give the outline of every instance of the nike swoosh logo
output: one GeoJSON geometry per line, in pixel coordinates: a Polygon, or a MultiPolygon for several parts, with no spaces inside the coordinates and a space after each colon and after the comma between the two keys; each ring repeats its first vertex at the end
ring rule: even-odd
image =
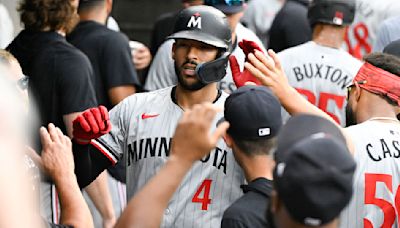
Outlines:
{"type": "Polygon", "coordinates": [[[141,117],[143,119],[153,118],[159,116],[159,114],[149,114],[143,113],[141,117]]]}

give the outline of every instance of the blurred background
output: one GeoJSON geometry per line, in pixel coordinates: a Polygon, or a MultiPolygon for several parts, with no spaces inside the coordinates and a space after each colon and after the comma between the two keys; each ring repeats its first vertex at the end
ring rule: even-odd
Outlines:
{"type": "MultiPolygon", "coordinates": [[[[181,6],[181,0],[114,0],[113,10],[112,15],[116,20],[118,22],[122,32],[129,36],[130,40],[137,40],[149,46],[150,41],[150,36],[153,24],[160,15],[166,12],[178,11],[181,6]]],[[[16,10],[19,0],[0,0],[7,8],[14,23],[15,35],[19,32],[21,28],[19,20],[19,16],[16,10]]]]}

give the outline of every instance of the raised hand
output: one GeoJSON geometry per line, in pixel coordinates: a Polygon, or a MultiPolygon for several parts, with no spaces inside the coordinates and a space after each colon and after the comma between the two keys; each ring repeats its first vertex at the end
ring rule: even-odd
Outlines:
{"type": "Polygon", "coordinates": [[[261,82],[261,84],[270,88],[280,100],[286,97],[293,88],[289,84],[286,76],[279,60],[276,54],[273,50],[269,50],[268,53],[271,58],[269,58],[263,53],[256,50],[254,54],[250,53],[248,57],[249,62],[245,62],[245,68],[256,78],[261,82]]]}
{"type": "MultiPolygon", "coordinates": [[[[248,82],[252,82],[258,85],[261,83],[246,69],[242,72],[240,71],[240,67],[235,56],[231,55],[229,59],[233,79],[237,88],[239,88],[243,86],[248,82]]],[[[243,51],[246,57],[245,60],[246,63],[248,60],[248,54],[253,53],[257,50],[262,52],[262,50],[255,42],[246,40],[242,40],[244,41],[239,42],[239,46],[243,51]]]]}
{"type": "Polygon", "coordinates": [[[218,125],[217,129],[212,133],[210,133],[211,126],[217,112],[222,111],[210,103],[196,105],[191,109],[186,111],[179,122],[172,140],[171,154],[181,160],[191,164],[195,161],[200,159],[209,153],[216,145],[218,141],[226,131],[229,126],[229,122],[224,122],[218,125]]]}

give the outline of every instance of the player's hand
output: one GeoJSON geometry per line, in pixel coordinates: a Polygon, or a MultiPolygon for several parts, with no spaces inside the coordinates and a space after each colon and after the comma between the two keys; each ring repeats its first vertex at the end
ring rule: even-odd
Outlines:
{"type": "Polygon", "coordinates": [[[112,218],[103,218],[102,225],[103,223],[103,228],[113,228],[115,226],[116,222],[117,221],[115,217],[110,217],[112,218]]]}
{"type": "MultiPolygon", "coordinates": [[[[239,88],[243,86],[248,82],[252,82],[256,84],[256,85],[260,85],[260,82],[246,69],[242,72],[241,73],[240,68],[237,60],[235,56],[231,55],[229,59],[233,79],[237,88],[239,88]]],[[[248,60],[248,54],[253,53],[257,50],[263,52],[261,48],[254,42],[252,41],[244,40],[240,42],[239,41],[239,46],[243,51],[246,57],[245,60],[246,63],[248,60]]]]}
{"type": "Polygon", "coordinates": [[[100,107],[92,108],[86,110],[77,117],[73,122],[73,137],[76,142],[80,144],[89,144],[90,140],[98,138],[103,135],[108,133],[111,129],[111,123],[109,119],[109,115],[107,109],[103,106],[98,106],[100,107]]]}
{"type": "Polygon", "coordinates": [[[136,69],[139,70],[143,69],[149,66],[151,62],[152,58],[152,56],[149,49],[147,47],[143,45],[134,50],[132,50],[132,54],[133,62],[135,66],[136,69]]]}
{"type": "Polygon", "coordinates": [[[280,100],[287,98],[288,95],[293,88],[289,84],[286,76],[279,60],[276,54],[273,50],[269,50],[268,53],[271,58],[269,58],[259,51],[255,51],[254,55],[251,52],[248,56],[249,62],[245,62],[245,68],[261,82],[261,84],[270,88],[280,100]]]}
{"type": "Polygon", "coordinates": [[[225,133],[229,126],[228,122],[224,122],[218,125],[217,129],[211,133],[210,130],[216,114],[222,110],[210,103],[195,105],[191,110],[186,110],[179,122],[172,140],[171,152],[171,156],[176,158],[191,165],[195,161],[199,160],[209,153],[216,145],[218,141],[225,133]]]}
{"type": "Polygon", "coordinates": [[[56,182],[60,178],[65,178],[69,175],[74,175],[74,161],[72,151],[72,145],[71,141],[69,137],[65,136],[59,128],[50,123],[48,126],[48,130],[42,126],[40,129],[40,134],[42,147],[42,151],[40,160],[40,164],[44,171],[56,182]]]}

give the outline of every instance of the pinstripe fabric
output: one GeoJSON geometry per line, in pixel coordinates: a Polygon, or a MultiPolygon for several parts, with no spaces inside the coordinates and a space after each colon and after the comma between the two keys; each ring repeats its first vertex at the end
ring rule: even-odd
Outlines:
{"type": "MultiPolygon", "coordinates": [[[[353,197],[348,207],[342,213],[340,219],[340,228],[357,228],[366,227],[364,220],[369,220],[374,227],[379,227],[394,228],[398,227],[399,211],[396,210],[395,201],[396,192],[400,195],[399,189],[400,179],[400,124],[386,123],[371,120],[358,125],[347,128],[349,133],[353,140],[356,148],[355,159],[357,163],[357,167],[354,179],[354,190],[353,197]],[[386,201],[385,206],[386,213],[384,214],[382,209],[378,206],[382,200],[386,201]],[[385,219],[391,225],[382,226],[385,219]],[[392,208],[394,215],[389,213],[392,208]]],[[[400,198],[396,200],[400,203],[400,198]]]]}
{"type": "MultiPolygon", "coordinates": [[[[175,130],[178,121],[184,111],[172,101],[171,96],[172,87],[164,89],[148,93],[134,95],[125,100],[110,112],[110,116],[113,126],[111,133],[97,140],[111,150],[114,155],[125,153],[127,165],[127,194],[129,199],[150,180],[168,159],[170,142],[175,130]]],[[[185,178],[173,197],[165,211],[162,227],[219,227],[224,210],[235,200],[242,195],[240,185],[244,183],[244,177],[241,169],[235,161],[231,150],[221,139],[214,150],[207,156],[200,161],[196,162],[185,178]],[[198,191],[198,199],[205,201],[197,202],[195,196],[198,191]],[[206,202],[204,198],[209,198],[210,202],[206,202]],[[208,190],[209,196],[204,196],[208,190]]],[[[216,101],[216,105],[222,106],[228,94],[222,93],[221,97],[216,101]]],[[[221,118],[223,114],[219,113],[215,119],[213,125],[221,118]]]]}

